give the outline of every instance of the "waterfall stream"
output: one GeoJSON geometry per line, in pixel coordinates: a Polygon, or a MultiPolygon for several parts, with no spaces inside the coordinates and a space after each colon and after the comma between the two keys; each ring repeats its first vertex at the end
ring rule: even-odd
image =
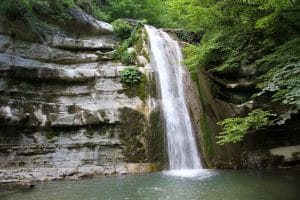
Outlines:
{"type": "Polygon", "coordinates": [[[177,41],[173,40],[167,33],[150,26],[145,26],[150,41],[151,55],[158,75],[161,94],[162,105],[166,126],[167,144],[170,170],[176,173],[180,173],[189,171],[188,174],[195,169],[201,169],[202,167],[198,152],[191,121],[187,107],[184,94],[183,79],[183,75],[185,72],[182,65],[183,57],[180,46],[177,41]]]}

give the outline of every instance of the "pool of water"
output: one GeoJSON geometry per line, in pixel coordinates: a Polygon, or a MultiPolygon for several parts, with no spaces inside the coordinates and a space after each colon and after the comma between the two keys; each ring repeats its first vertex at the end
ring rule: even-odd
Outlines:
{"type": "Polygon", "coordinates": [[[286,172],[282,171],[278,172],[244,171],[226,171],[204,170],[202,172],[190,177],[176,176],[172,173],[168,173],[164,172],[138,175],[132,175],[105,177],[75,181],[58,181],[38,184],[34,189],[26,191],[4,192],[0,193],[0,200],[103,200],[198,200],[293,200],[300,199],[300,172],[286,172]]]}

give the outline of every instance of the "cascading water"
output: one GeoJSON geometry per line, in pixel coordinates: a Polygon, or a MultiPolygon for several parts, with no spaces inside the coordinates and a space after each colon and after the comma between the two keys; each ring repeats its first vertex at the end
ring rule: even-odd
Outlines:
{"type": "Polygon", "coordinates": [[[160,85],[163,112],[166,123],[167,141],[168,153],[170,170],[179,174],[184,171],[194,171],[191,169],[201,169],[202,167],[197,148],[193,132],[191,121],[186,104],[183,86],[183,76],[184,72],[182,64],[183,58],[179,44],[166,33],[151,26],[145,26],[146,30],[148,34],[150,42],[152,57],[158,73],[160,85]]]}

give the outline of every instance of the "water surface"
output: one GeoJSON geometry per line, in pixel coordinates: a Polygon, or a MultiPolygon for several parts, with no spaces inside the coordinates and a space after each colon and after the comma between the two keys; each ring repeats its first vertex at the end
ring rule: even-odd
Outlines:
{"type": "Polygon", "coordinates": [[[299,199],[300,174],[295,172],[270,172],[248,171],[215,171],[207,170],[195,177],[177,177],[162,172],[149,174],[108,177],[104,177],[75,181],[59,181],[39,184],[33,189],[28,191],[8,192],[4,192],[0,193],[0,200],[169,200],[263,200],[294,200],[299,199]]]}

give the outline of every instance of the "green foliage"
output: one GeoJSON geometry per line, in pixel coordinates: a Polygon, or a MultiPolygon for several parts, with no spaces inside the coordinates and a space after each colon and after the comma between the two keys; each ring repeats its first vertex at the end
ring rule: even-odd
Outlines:
{"type": "Polygon", "coordinates": [[[192,50],[199,53],[192,54],[188,54],[187,61],[189,65],[195,65],[219,73],[231,73],[237,71],[241,67],[247,67],[257,60],[261,59],[264,55],[272,52],[275,47],[292,38],[297,34],[300,26],[299,3],[286,0],[268,0],[264,1],[254,0],[241,1],[227,0],[222,1],[210,0],[167,0],[172,18],[177,22],[179,26],[195,32],[205,32],[200,45],[192,50]]]}
{"type": "Polygon", "coordinates": [[[135,26],[130,34],[130,37],[123,41],[120,46],[116,49],[114,53],[114,57],[116,60],[120,60],[123,64],[128,64],[126,65],[133,64],[136,59],[136,53],[134,52],[129,53],[128,50],[129,47],[133,47],[141,37],[141,31],[139,26],[135,26]]]}
{"type": "Polygon", "coordinates": [[[280,68],[285,66],[289,64],[295,63],[299,61],[300,61],[300,38],[295,38],[275,48],[273,52],[267,55],[266,55],[260,59],[255,61],[254,66],[257,70],[262,70],[260,71],[265,72],[275,67],[276,68],[280,68]]]}
{"type": "Polygon", "coordinates": [[[108,21],[110,18],[111,17],[100,8],[96,7],[93,7],[93,11],[92,13],[96,19],[104,21],[108,21]]]}
{"type": "Polygon", "coordinates": [[[129,49],[130,45],[128,41],[129,40],[124,40],[126,41],[123,41],[121,45],[115,50],[114,55],[114,59],[121,61],[124,64],[134,64],[135,56],[135,54],[131,53],[128,52],[128,47],[129,49]]]}
{"type": "MultiPolygon", "coordinates": [[[[250,72],[246,77],[241,77],[258,83],[257,87],[261,90],[255,97],[263,96],[269,98],[267,104],[272,105],[266,108],[279,116],[275,123],[279,124],[283,123],[293,114],[298,112],[300,108],[299,98],[300,26],[300,1],[287,0],[163,0],[57,0],[2,0],[0,4],[0,14],[5,16],[11,20],[24,20],[34,30],[41,28],[42,21],[40,19],[45,18],[63,23],[71,18],[67,12],[69,8],[77,5],[100,20],[113,22],[116,35],[123,40],[120,46],[115,50],[114,58],[125,64],[134,64],[136,56],[134,52],[129,53],[127,49],[137,44],[141,36],[140,26],[132,26],[124,20],[115,20],[121,18],[129,18],[148,21],[152,25],[184,28],[201,36],[201,41],[199,45],[188,45],[184,50],[187,65],[194,79],[196,79],[199,70],[205,69],[217,76],[222,75],[230,78],[239,76],[239,73],[245,69],[250,72]]],[[[260,110],[255,110],[245,117],[232,118],[222,122],[225,131],[220,137],[221,144],[227,141],[237,142],[243,138],[245,133],[266,126],[269,122],[264,121],[271,113],[260,110]]],[[[192,40],[186,32],[180,32],[178,36],[187,41],[192,40]]],[[[129,83],[133,72],[128,72],[124,81],[129,83]]]]}
{"type": "Polygon", "coordinates": [[[129,40],[124,40],[118,47],[115,51],[114,54],[114,59],[119,60],[121,59],[123,53],[126,52],[130,45],[128,41],[129,40]]]}
{"type": "Polygon", "coordinates": [[[104,0],[2,0],[0,4],[0,13],[3,14],[12,20],[21,19],[27,20],[29,16],[34,16],[37,14],[53,18],[62,22],[66,21],[70,17],[67,12],[67,9],[71,7],[78,6],[98,19],[110,22],[120,18],[128,18],[147,21],[151,24],[158,26],[163,26],[171,23],[168,17],[164,1],[160,0],[112,0],[108,1],[104,0]]]}
{"type": "Polygon", "coordinates": [[[288,0],[266,0],[265,2],[260,4],[258,8],[259,10],[266,11],[272,11],[262,17],[256,21],[255,26],[256,28],[263,29],[271,28],[275,26],[276,26],[277,18],[281,17],[282,12],[292,7],[293,5],[292,1],[288,0]]]}
{"type": "Polygon", "coordinates": [[[48,16],[48,18],[50,18],[61,23],[65,23],[66,21],[71,19],[71,17],[68,12],[68,9],[75,6],[75,2],[74,4],[73,0],[35,0],[32,4],[33,9],[36,15],[48,16]]]}
{"type": "Polygon", "coordinates": [[[63,23],[71,18],[67,11],[70,7],[74,7],[75,3],[71,0],[3,0],[0,4],[0,14],[4,15],[10,20],[14,21],[15,20],[21,20],[25,22],[31,30],[37,32],[41,29],[45,29],[50,28],[48,24],[42,20],[46,17],[53,20],[57,22],[63,23]]]}
{"type": "Polygon", "coordinates": [[[269,119],[269,117],[273,115],[268,111],[264,111],[260,109],[255,109],[257,110],[254,110],[245,117],[241,117],[229,118],[224,120],[220,122],[218,122],[218,125],[223,126],[224,131],[220,133],[220,136],[216,137],[219,139],[217,143],[221,145],[223,145],[226,143],[236,143],[242,141],[246,134],[250,132],[250,131],[254,131],[268,125],[271,125],[272,123],[269,119]]]}
{"type": "Polygon", "coordinates": [[[77,6],[94,16],[96,19],[104,21],[108,21],[110,18],[109,14],[104,11],[102,6],[100,5],[98,0],[76,0],[75,2],[77,6]]]}
{"type": "Polygon", "coordinates": [[[131,67],[127,67],[129,68],[126,68],[120,72],[121,76],[121,82],[125,84],[130,85],[138,84],[141,80],[142,75],[140,71],[138,69],[131,67]]]}
{"type": "Polygon", "coordinates": [[[120,18],[128,18],[140,20],[146,19],[148,22],[154,25],[160,26],[166,23],[166,18],[167,18],[164,5],[164,1],[160,0],[109,0],[111,1],[106,1],[106,3],[102,4],[104,8],[105,12],[109,14],[112,20],[120,18]]]}
{"type": "MultiPolygon", "coordinates": [[[[201,69],[205,69],[216,76],[221,76],[233,81],[237,81],[236,78],[242,78],[259,84],[257,86],[261,91],[255,95],[257,102],[256,108],[263,107],[276,114],[275,124],[283,124],[294,114],[299,112],[299,90],[300,34],[300,1],[280,0],[267,0],[263,1],[259,0],[226,0],[222,1],[214,0],[168,0],[169,12],[172,18],[176,21],[176,25],[187,30],[197,32],[203,35],[202,39],[199,45],[187,45],[184,50],[186,60],[185,63],[193,76],[201,69]],[[260,105],[260,100],[264,100],[264,104],[260,105]]],[[[250,129],[260,128],[245,123],[237,127],[236,135],[234,141],[238,141],[243,138],[243,134],[250,129]]],[[[227,127],[229,133],[229,124],[242,123],[242,118],[231,118],[227,127]]]]}
{"type": "Polygon", "coordinates": [[[175,32],[177,37],[181,40],[188,43],[195,43],[201,40],[200,39],[200,38],[197,37],[195,33],[187,31],[183,29],[178,29],[180,30],[176,30],[176,32],[175,32]]]}
{"type": "Polygon", "coordinates": [[[219,44],[215,41],[220,37],[217,33],[214,37],[207,38],[203,38],[201,45],[197,46],[193,45],[189,45],[184,48],[184,52],[186,57],[185,62],[185,63],[190,69],[194,69],[200,66],[204,66],[208,65],[210,60],[215,60],[216,62],[216,57],[213,52],[216,50],[219,44]]]}
{"type": "Polygon", "coordinates": [[[122,39],[126,39],[130,36],[133,29],[132,25],[131,25],[126,21],[118,19],[119,20],[115,20],[112,24],[114,29],[114,34],[115,32],[116,36],[122,39]]]}
{"type": "Polygon", "coordinates": [[[110,1],[102,0],[103,1],[97,0],[76,0],[76,4],[80,7],[96,17],[97,19],[106,21],[111,22],[117,19],[122,18],[127,18],[141,20],[145,20],[154,25],[161,26],[170,23],[166,14],[165,2],[161,0],[108,0],[110,1]]]}
{"type": "MultiPolygon", "coordinates": [[[[204,158],[209,159],[211,159],[213,157],[214,153],[214,146],[212,140],[212,135],[211,128],[208,123],[208,122],[204,113],[200,113],[200,117],[201,129],[203,136],[202,140],[201,140],[203,144],[203,152],[204,158]]],[[[203,98],[202,96],[201,94],[201,98],[203,98]]]]}
{"type": "Polygon", "coordinates": [[[89,13],[93,12],[92,11],[92,7],[94,6],[94,1],[92,0],[75,0],[75,4],[82,9],[89,13]]]}
{"type": "Polygon", "coordinates": [[[139,82],[134,84],[125,84],[130,87],[125,89],[125,93],[129,98],[138,97],[143,101],[145,101],[147,98],[149,94],[148,93],[148,86],[147,79],[145,75],[141,73],[141,77],[139,82]]]}
{"type": "Polygon", "coordinates": [[[291,40],[276,48],[274,52],[265,56],[254,63],[256,68],[263,70],[264,74],[259,78],[259,82],[257,86],[261,91],[253,96],[255,98],[263,95],[266,96],[270,96],[271,94],[270,100],[272,104],[281,105],[277,108],[275,105],[272,111],[277,113],[279,117],[276,122],[276,124],[284,124],[286,120],[290,119],[292,114],[298,113],[300,106],[300,41],[300,37],[295,39],[291,40]]]}
{"type": "Polygon", "coordinates": [[[0,4],[0,14],[1,14],[7,17],[8,19],[13,20],[19,19],[29,15],[31,13],[32,9],[31,1],[27,0],[3,0],[0,4]]]}
{"type": "Polygon", "coordinates": [[[218,18],[222,17],[217,9],[214,7],[215,1],[211,0],[212,1],[198,0],[166,0],[169,10],[168,14],[172,17],[173,21],[176,22],[177,26],[183,27],[184,28],[190,31],[198,32],[207,30],[207,28],[211,28],[212,24],[214,27],[215,25],[214,21],[218,18]]]}
{"type": "Polygon", "coordinates": [[[129,65],[130,64],[134,64],[134,62],[136,58],[136,54],[134,53],[129,53],[128,51],[124,51],[121,55],[120,60],[123,64],[129,65]]]}
{"type": "Polygon", "coordinates": [[[300,108],[300,62],[296,62],[298,63],[289,64],[283,67],[276,67],[271,70],[261,77],[263,81],[257,85],[262,91],[255,96],[260,96],[266,93],[272,94],[272,101],[279,103],[286,108],[283,112],[279,111],[281,115],[280,116],[276,124],[284,124],[286,120],[290,118],[291,114],[297,113],[300,108]]]}
{"type": "Polygon", "coordinates": [[[49,14],[53,16],[62,16],[66,14],[66,10],[71,7],[75,6],[75,4],[73,0],[3,0],[0,5],[0,13],[6,16],[11,19],[21,19],[38,14],[49,14]]]}

